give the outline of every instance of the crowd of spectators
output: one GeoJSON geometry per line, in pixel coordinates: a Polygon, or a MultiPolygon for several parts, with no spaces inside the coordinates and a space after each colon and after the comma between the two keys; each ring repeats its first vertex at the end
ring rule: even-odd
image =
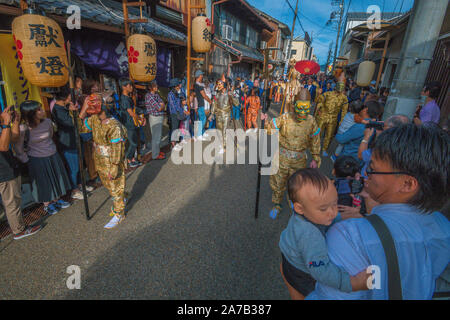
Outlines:
{"type": "MultiPolygon", "coordinates": [[[[348,78],[346,89],[349,111],[338,123],[335,139],[338,145],[332,156],[334,183],[314,169],[297,172],[289,181],[289,196],[294,213],[300,212],[307,223],[302,222],[302,231],[295,234],[312,235],[303,242],[314,243],[303,253],[307,256],[292,260],[293,250],[303,250],[292,245],[296,239],[284,232],[279,245],[283,254],[281,271],[292,298],[328,298],[389,299],[387,282],[377,291],[367,289],[361,272],[370,265],[379,265],[386,271],[383,248],[370,226],[363,217],[373,214],[381,216],[389,229],[395,242],[400,270],[404,271],[401,281],[405,299],[428,299],[450,280],[444,275],[450,256],[450,226],[448,220],[439,213],[449,199],[450,142],[448,133],[439,127],[440,109],[436,102],[440,92],[440,84],[434,82],[426,85],[422,93],[422,101],[412,121],[406,115],[396,114],[381,122],[387,99],[390,93],[388,88],[376,89],[374,81],[364,89],[348,78]],[[324,258],[325,272],[311,272],[308,265],[317,254],[324,258]],[[322,202],[329,214],[325,220],[316,209],[322,202]],[[318,200],[314,202],[303,195],[305,189],[318,200]],[[308,223],[314,223],[320,232],[315,232],[308,223]],[[415,272],[406,272],[413,266],[415,272]]],[[[264,103],[264,98],[273,103],[281,103],[286,86],[286,80],[278,76],[267,81],[257,77],[253,80],[239,77],[232,80],[223,75],[218,79],[207,79],[201,70],[196,70],[194,83],[187,98],[186,79],[171,79],[167,96],[162,95],[156,82],[150,83],[144,90],[136,88],[130,80],[121,79],[117,92],[101,92],[99,81],[76,79],[75,102],[68,87],[61,88],[55,95],[48,115],[39,102],[27,100],[20,105],[20,112],[14,112],[10,106],[1,113],[0,160],[0,193],[14,239],[20,239],[38,232],[42,226],[25,226],[21,212],[21,180],[25,177],[30,181],[33,199],[38,203],[42,203],[46,212],[52,215],[72,205],[64,196],[69,195],[73,199],[82,199],[80,166],[76,140],[81,137],[84,165],[88,170],[87,192],[91,191],[98,180],[92,160],[93,154],[92,135],[82,131],[77,138],[73,114],[88,100],[89,108],[99,108],[103,104],[110,108],[110,114],[119,120],[127,130],[128,139],[126,157],[129,167],[141,166],[140,158],[151,151],[153,160],[162,160],[167,157],[160,147],[166,118],[169,126],[169,140],[172,148],[178,150],[191,136],[195,140],[203,140],[208,136],[207,129],[215,126],[210,110],[216,94],[215,86],[219,80],[239,104],[232,106],[231,117],[233,121],[243,121],[244,128],[257,128],[256,116],[264,103]],[[181,137],[171,133],[181,128],[181,137]]],[[[299,82],[310,91],[313,106],[320,95],[335,88],[337,82],[331,77],[302,77],[299,82]]]]}

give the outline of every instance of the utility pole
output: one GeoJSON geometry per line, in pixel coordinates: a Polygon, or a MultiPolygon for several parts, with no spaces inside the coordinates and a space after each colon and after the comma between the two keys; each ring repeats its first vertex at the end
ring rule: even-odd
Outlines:
{"type": "Polygon", "coordinates": [[[283,73],[286,73],[287,67],[290,59],[292,46],[294,34],[295,24],[297,16],[298,10],[298,6],[299,0],[297,0],[296,5],[296,7],[294,15],[293,22],[291,30],[291,37],[285,63],[285,72],[283,73]]]}
{"type": "Polygon", "coordinates": [[[337,37],[335,46],[335,50],[334,54],[332,71],[334,71],[336,62],[337,53],[339,41],[341,27],[343,15],[344,7],[344,0],[341,0],[341,2],[339,6],[340,9],[339,14],[339,21],[338,26],[337,37]]]}
{"type": "Polygon", "coordinates": [[[388,98],[383,116],[383,120],[394,114],[402,114],[408,116],[411,120],[415,113],[428,71],[446,12],[448,0],[415,0],[404,39],[399,64],[395,73],[393,83],[391,87],[391,93],[388,98]]]}

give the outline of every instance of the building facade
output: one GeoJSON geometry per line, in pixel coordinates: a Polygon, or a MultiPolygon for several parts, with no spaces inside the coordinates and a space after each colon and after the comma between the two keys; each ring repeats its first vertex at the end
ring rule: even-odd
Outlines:
{"type": "Polygon", "coordinates": [[[262,16],[251,6],[244,0],[229,0],[225,2],[219,1],[217,5],[213,1],[213,22],[215,30],[214,35],[214,46],[210,54],[208,70],[209,75],[214,79],[220,78],[222,73],[234,80],[237,77],[248,77],[253,78],[262,73],[264,58],[261,49],[261,41],[269,41],[275,29],[270,24],[268,20],[262,16]]]}

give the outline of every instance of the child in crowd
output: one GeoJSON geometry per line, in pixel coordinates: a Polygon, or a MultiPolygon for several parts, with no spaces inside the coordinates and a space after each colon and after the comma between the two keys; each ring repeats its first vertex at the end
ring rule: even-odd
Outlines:
{"type": "MultiPolygon", "coordinates": [[[[357,119],[355,121],[355,115],[357,115],[363,109],[363,105],[361,101],[362,100],[356,100],[352,102],[351,102],[349,106],[349,111],[345,116],[340,125],[337,133],[339,134],[343,134],[344,133],[349,129],[357,122],[362,122],[357,119]]],[[[336,149],[334,155],[330,158],[334,161],[336,161],[336,158],[340,156],[339,155],[343,149],[343,145],[339,144],[336,149]]]]}
{"type": "Polygon", "coordinates": [[[190,112],[189,108],[187,104],[187,100],[185,96],[181,94],[181,105],[183,109],[183,111],[186,117],[186,119],[182,121],[180,121],[180,128],[182,135],[183,140],[182,140],[181,144],[186,144],[188,139],[189,137],[190,139],[190,112]]]}
{"type": "Polygon", "coordinates": [[[352,276],[331,262],[329,258],[325,237],[326,230],[333,222],[337,215],[338,195],[332,182],[318,170],[308,168],[298,170],[288,179],[288,192],[293,213],[286,228],[281,234],[279,246],[282,254],[281,273],[293,300],[302,300],[315,288],[315,280],[344,292],[367,290],[367,280],[370,276],[363,269],[356,276],[352,276]]]}

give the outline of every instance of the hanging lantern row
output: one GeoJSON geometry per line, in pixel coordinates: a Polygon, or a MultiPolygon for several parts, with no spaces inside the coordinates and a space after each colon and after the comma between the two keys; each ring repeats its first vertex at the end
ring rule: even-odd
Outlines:
{"type": "Polygon", "coordinates": [[[156,56],[157,58],[156,44],[153,38],[147,35],[141,34],[133,34],[128,38],[127,43],[129,70],[130,75],[132,79],[142,82],[152,82],[156,77],[157,71],[156,56]]]}
{"type": "Polygon", "coordinates": [[[212,25],[210,19],[208,19],[204,13],[199,13],[192,21],[192,45],[194,50],[198,53],[204,53],[209,52],[211,48],[212,34],[212,25]]]}
{"type": "Polygon", "coordinates": [[[27,9],[23,15],[15,18],[12,24],[12,32],[15,43],[18,58],[20,62],[24,75],[28,81],[34,85],[41,87],[60,87],[65,85],[69,79],[68,63],[63,34],[61,29],[55,21],[42,15],[37,14],[31,9],[27,9]]]}

